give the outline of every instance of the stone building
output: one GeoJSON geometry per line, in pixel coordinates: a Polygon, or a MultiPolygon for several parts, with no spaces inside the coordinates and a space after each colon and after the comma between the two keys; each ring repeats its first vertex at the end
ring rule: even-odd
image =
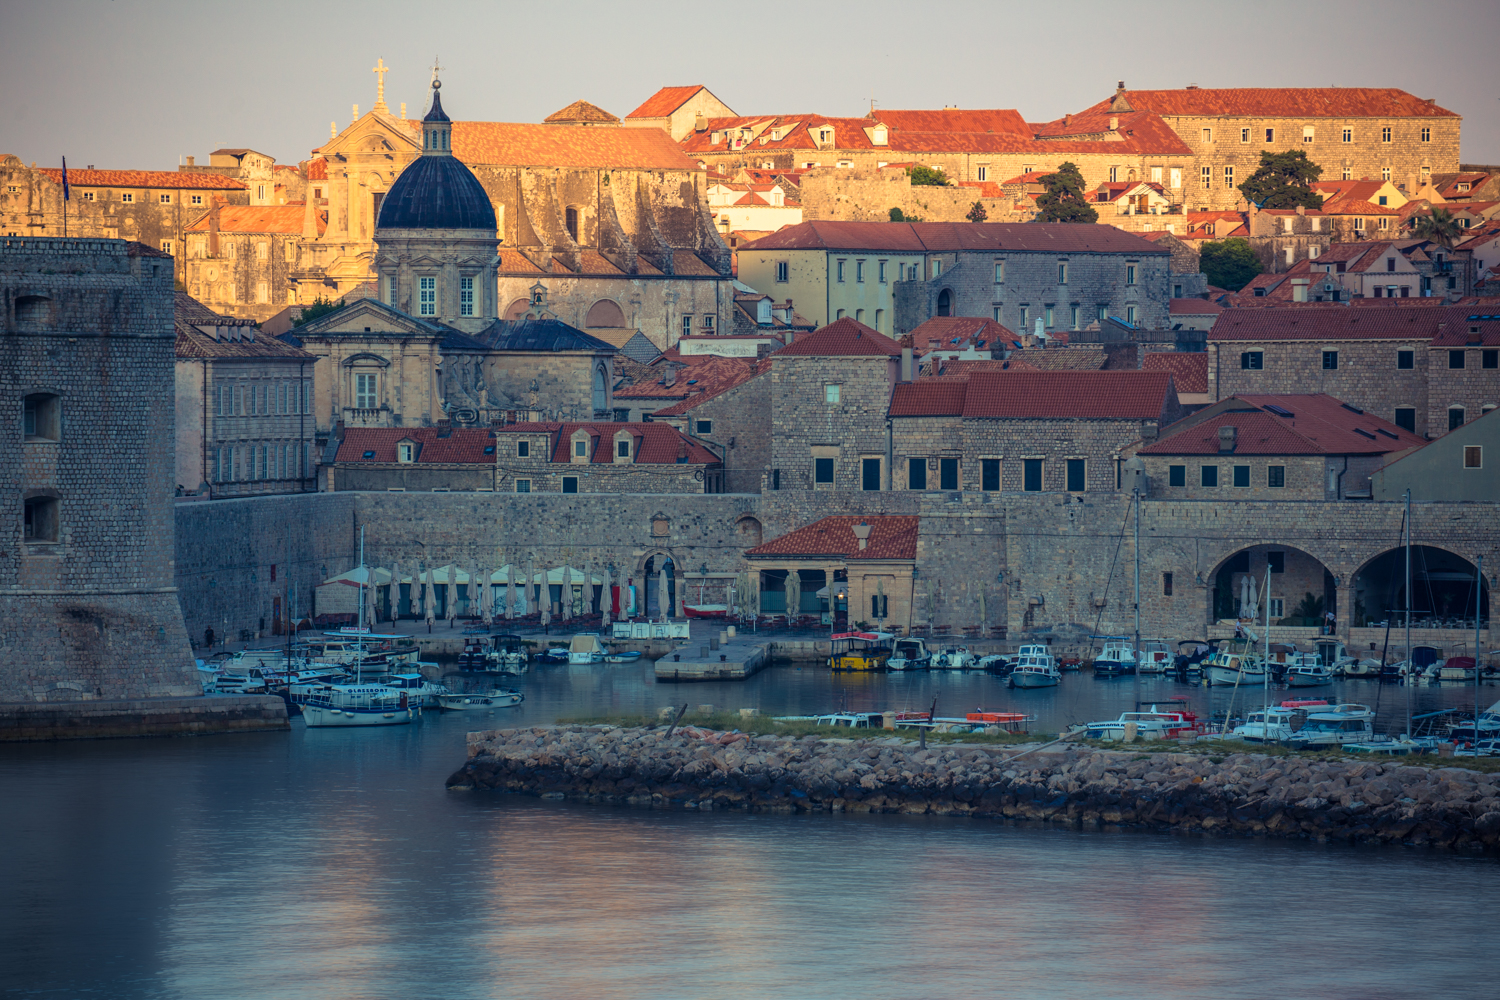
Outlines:
{"type": "Polygon", "coordinates": [[[634,128],[658,128],[666,131],[674,141],[680,141],[694,130],[698,118],[712,118],[734,115],[733,111],[702,85],[663,87],[625,117],[622,125],[634,128]]]}
{"type": "Polygon", "coordinates": [[[758,585],[758,606],[764,613],[837,615],[846,612],[849,624],[864,621],[878,629],[897,628],[904,632],[912,624],[913,590],[917,556],[918,518],[910,515],[829,516],[786,533],[772,541],[747,549],[744,556],[758,585]],[[787,577],[796,573],[797,608],[787,609],[787,577]]]}
{"type": "Polygon", "coordinates": [[[188,699],[202,694],[177,597],[173,560],[174,425],[172,400],[173,266],[171,255],[136,242],[70,238],[0,238],[0,296],[5,304],[0,352],[0,396],[13,424],[0,441],[0,479],[10,512],[0,564],[0,613],[8,627],[0,638],[0,692],[5,738],[27,738],[18,728],[32,727],[30,738],[55,738],[71,724],[77,732],[117,722],[127,732],[130,715],[149,716],[153,705],[129,699],[188,699]],[[90,702],[91,720],[80,720],[80,702],[90,702]]]}
{"type": "Polygon", "coordinates": [[[619,350],[612,345],[555,319],[525,318],[517,320],[495,320],[474,338],[486,349],[483,377],[488,404],[486,419],[515,422],[514,410],[531,413],[530,419],[609,419],[614,413],[612,360],[619,350]],[[504,415],[487,412],[499,408],[506,409],[504,415]]]}
{"type": "Polygon", "coordinates": [[[1428,405],[1427,421],[1428,437],[1435,438],[1457,429],[1500,406],[1500,314],[1474,311],[1483,307],[1468,306],[1450,310],[1427,347],[1428,405]]]}
{"type": "Polygon", "coordinates": [[[222,310],[223,314],[263,322],[297,301],[293,278],[297,265],[298,241],[303,229],[305,205],[296,202],[277,206],[225,206],[215,199],[207,212],[186,227],[183,236],[186,253],[182,268],[183,282],[188,292],[200,301],[222,310]]]}
{"type": "Polygon", "coordinates": [[[304,202],[306,195],[306,176],[298,166],[276,164],[274,157],[251,148],[219,148],[210,153],[208,165],[198,165],[194,156],[185,156],[185,163],[178,168],[179,172],[193,174],[212,174],[240,181],[245,186],[249,205],[262,207],[304,202]]]}
{"type": "Polygon", "coordinates": [[[1149,494],[1163,499],[1330,500],[1370,498],[1372,475],[1386,463],[1425,444],[1424,438],[1326,394],[1290,395],[1234,396],[1201,410],[1165,429],[1160,439],[1136,451],[1145,465],[1149,494]]]}
{"type": "Polygon", "coordinates": [[[1171,278],[1170,251],[1136,235],[1101,225],[974,223],[806,222],[745,246],[739,253],[740,279],[765,294],[792,297],[812,320],[824,325],[846,316],[887,334],[907,332],[934,316],[987,316],[1013,330],[1031,331],[1039,318],[1045,330],[1073,330],[1112,315],[1138,326],[1155,327],[1166,321],[1171,278]]]}
{"type": "Polygon", "coordinates": [[[770,396],[772,429],[770,490],[890,490],[889,438],[885,416],[900,373],[902,349],[895,341],[846,316],[776,351],[770,374],[770,396]]]}
{"type": "Polygon", "coordinates": [[[381,428],[350,428],[345,431],[332,465],[329,490],[444,491],[494,491],[497,446],[494,433],[485,427],[439,427],[381,428]]]}
{"type": "MultiPolygon", "coordinates": [[[[726,371],[717,379],[701,383],[705,388],[671,405],[654,411],[650,418],[652,422],[665,423],[706,444],[722,457],[724,493],[759,493],[768,488],[767,478],[772,462],[772,417],[770,372],[774,358],[744,361],[737,370],[726,371]]],[[[698,366],[689,370],[699,375],[698,366]]]]}
{"type": "Polygon", "coordinates": [[[316,355],[259,332],[251,320],[220,316],[182,292],[175,293],[176,481],[178,491],[219,497],[316,490],[314,448],[316,419],[312,410],[316,355]]]}

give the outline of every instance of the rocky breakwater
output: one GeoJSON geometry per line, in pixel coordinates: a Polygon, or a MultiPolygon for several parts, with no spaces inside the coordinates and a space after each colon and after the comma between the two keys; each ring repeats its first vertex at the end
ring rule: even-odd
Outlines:
{"type": "Polygon", "coordinates": [[[447,780],[450,790],[478,789],[661,808],[902,813],[1048,822],[1083,828],[1121,827],[1210,834],[1393,843],[1476,850],[1500,848],[1500,776],[1454,767],[1437,768],[1243,753],[1220,757],[1174,752],[1136,753],[1064,746],[1018,756],[1018,748],[959,744],[924,748],[896,738],[834,740],[688,731],[557,726],[470,733],[467,763],[447,780]]]}

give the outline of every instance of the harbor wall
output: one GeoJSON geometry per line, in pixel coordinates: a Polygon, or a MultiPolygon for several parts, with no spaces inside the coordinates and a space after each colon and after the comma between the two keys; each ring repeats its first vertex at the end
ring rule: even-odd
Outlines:
{"type": "Polygon", "coordinates": [[[200,696],[195,697],[81,701],[68,704],[0,704],[0,742],[15,742],[157,736],[176,736],[288,730],[289,726],[285,703],[279,696],[200,696]]]}
{"type": "Polygon", "coordinates": [[[923,749],[906,740],[831,740],[712,733],[588,727],[538,727],[469,733],[467,762],[447,780],[450,790],[486,790],[666,809],[923,814],[996,820],[1038,821],[1082,829],[1127,828],[1191,834],[1396,844],[1492,852],[1500,847],[1500,776],[1455,767],[1433,768],[1374,762],[1346,762],[1244,753],[1215,758],[1186,753],[1135,754],[1068,747],[1012,759],[1017,750],[956,744],[923,749]]]}

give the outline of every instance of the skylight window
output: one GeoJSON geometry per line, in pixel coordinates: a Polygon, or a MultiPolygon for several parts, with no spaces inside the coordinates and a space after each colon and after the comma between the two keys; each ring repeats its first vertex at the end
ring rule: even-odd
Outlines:
{"type": "Polygon", "coordinates": [[[368,450],[363,453],[363,459],[373,459],[377,453],[374,450],[368,450]]]}
{"type": "Polygon", "coordinates": [[[1279,416],[1290,418],[1296,417],[1294,413],[1278,405],[1267,405],[1265,409],[1279,416]]]}

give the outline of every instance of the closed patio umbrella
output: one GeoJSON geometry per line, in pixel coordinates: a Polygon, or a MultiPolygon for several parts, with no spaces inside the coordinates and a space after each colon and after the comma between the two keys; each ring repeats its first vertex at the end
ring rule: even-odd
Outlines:
{"type": "Polygon", "coordinates": [[[601,622],[601,630],[607,630],[611,623],[612,599],[610,574],[607,566],[601,570],[602,585],[600,602],[601,622]]]}
{"type": "Polygon", "coordinates": [[[785,584],[786,602],[786,612],[789,625],[800,610],[801,582],[798,570],[792,569],[787,572],[785,584]]]}
{"type": "Polygon", "coordinates": [[[663,622],[668,620],[670,612],[668,601],[669,594],[665,562],[663,562],[658,573],[658,610],[663,622]]]}
{"type": "Polygon", "coordinates": [[[512,620],[516,617],[517,589],[516,585],[517,567],[513,560],[505,566],[507,578],[506,583],[506,589],[505,616],[507,620],[512,620]]]}
{"type": "Polygon", "coordinates": [[[446,609],[446,617],[452,628],[457,615],[458,602],[457,597],[458,578],[459,570],[457,563],[448,566],[448,576],[446,609]]]}
{"type": "Polygon", "coordinates": [[[983,636],[988,624],[988,620],[986,594],[986,585],[981,583],[979,587],[980,623],[980,635],[983,636]]]}
{"type": "Polygon", "coordinates": [[[422,591],[424,615],[430,630],[435,621],[435,601],[433,597],[433,568],[429,566],[423,571],[423,582],[422,591]]]}
{"type": "Polygon", "coordinates": [[[551,619],[550,573],[545,567],[540,575],[540,589],[539,594],[540,616],[541,623],[545,626],[550,625],[551,619]]]}

